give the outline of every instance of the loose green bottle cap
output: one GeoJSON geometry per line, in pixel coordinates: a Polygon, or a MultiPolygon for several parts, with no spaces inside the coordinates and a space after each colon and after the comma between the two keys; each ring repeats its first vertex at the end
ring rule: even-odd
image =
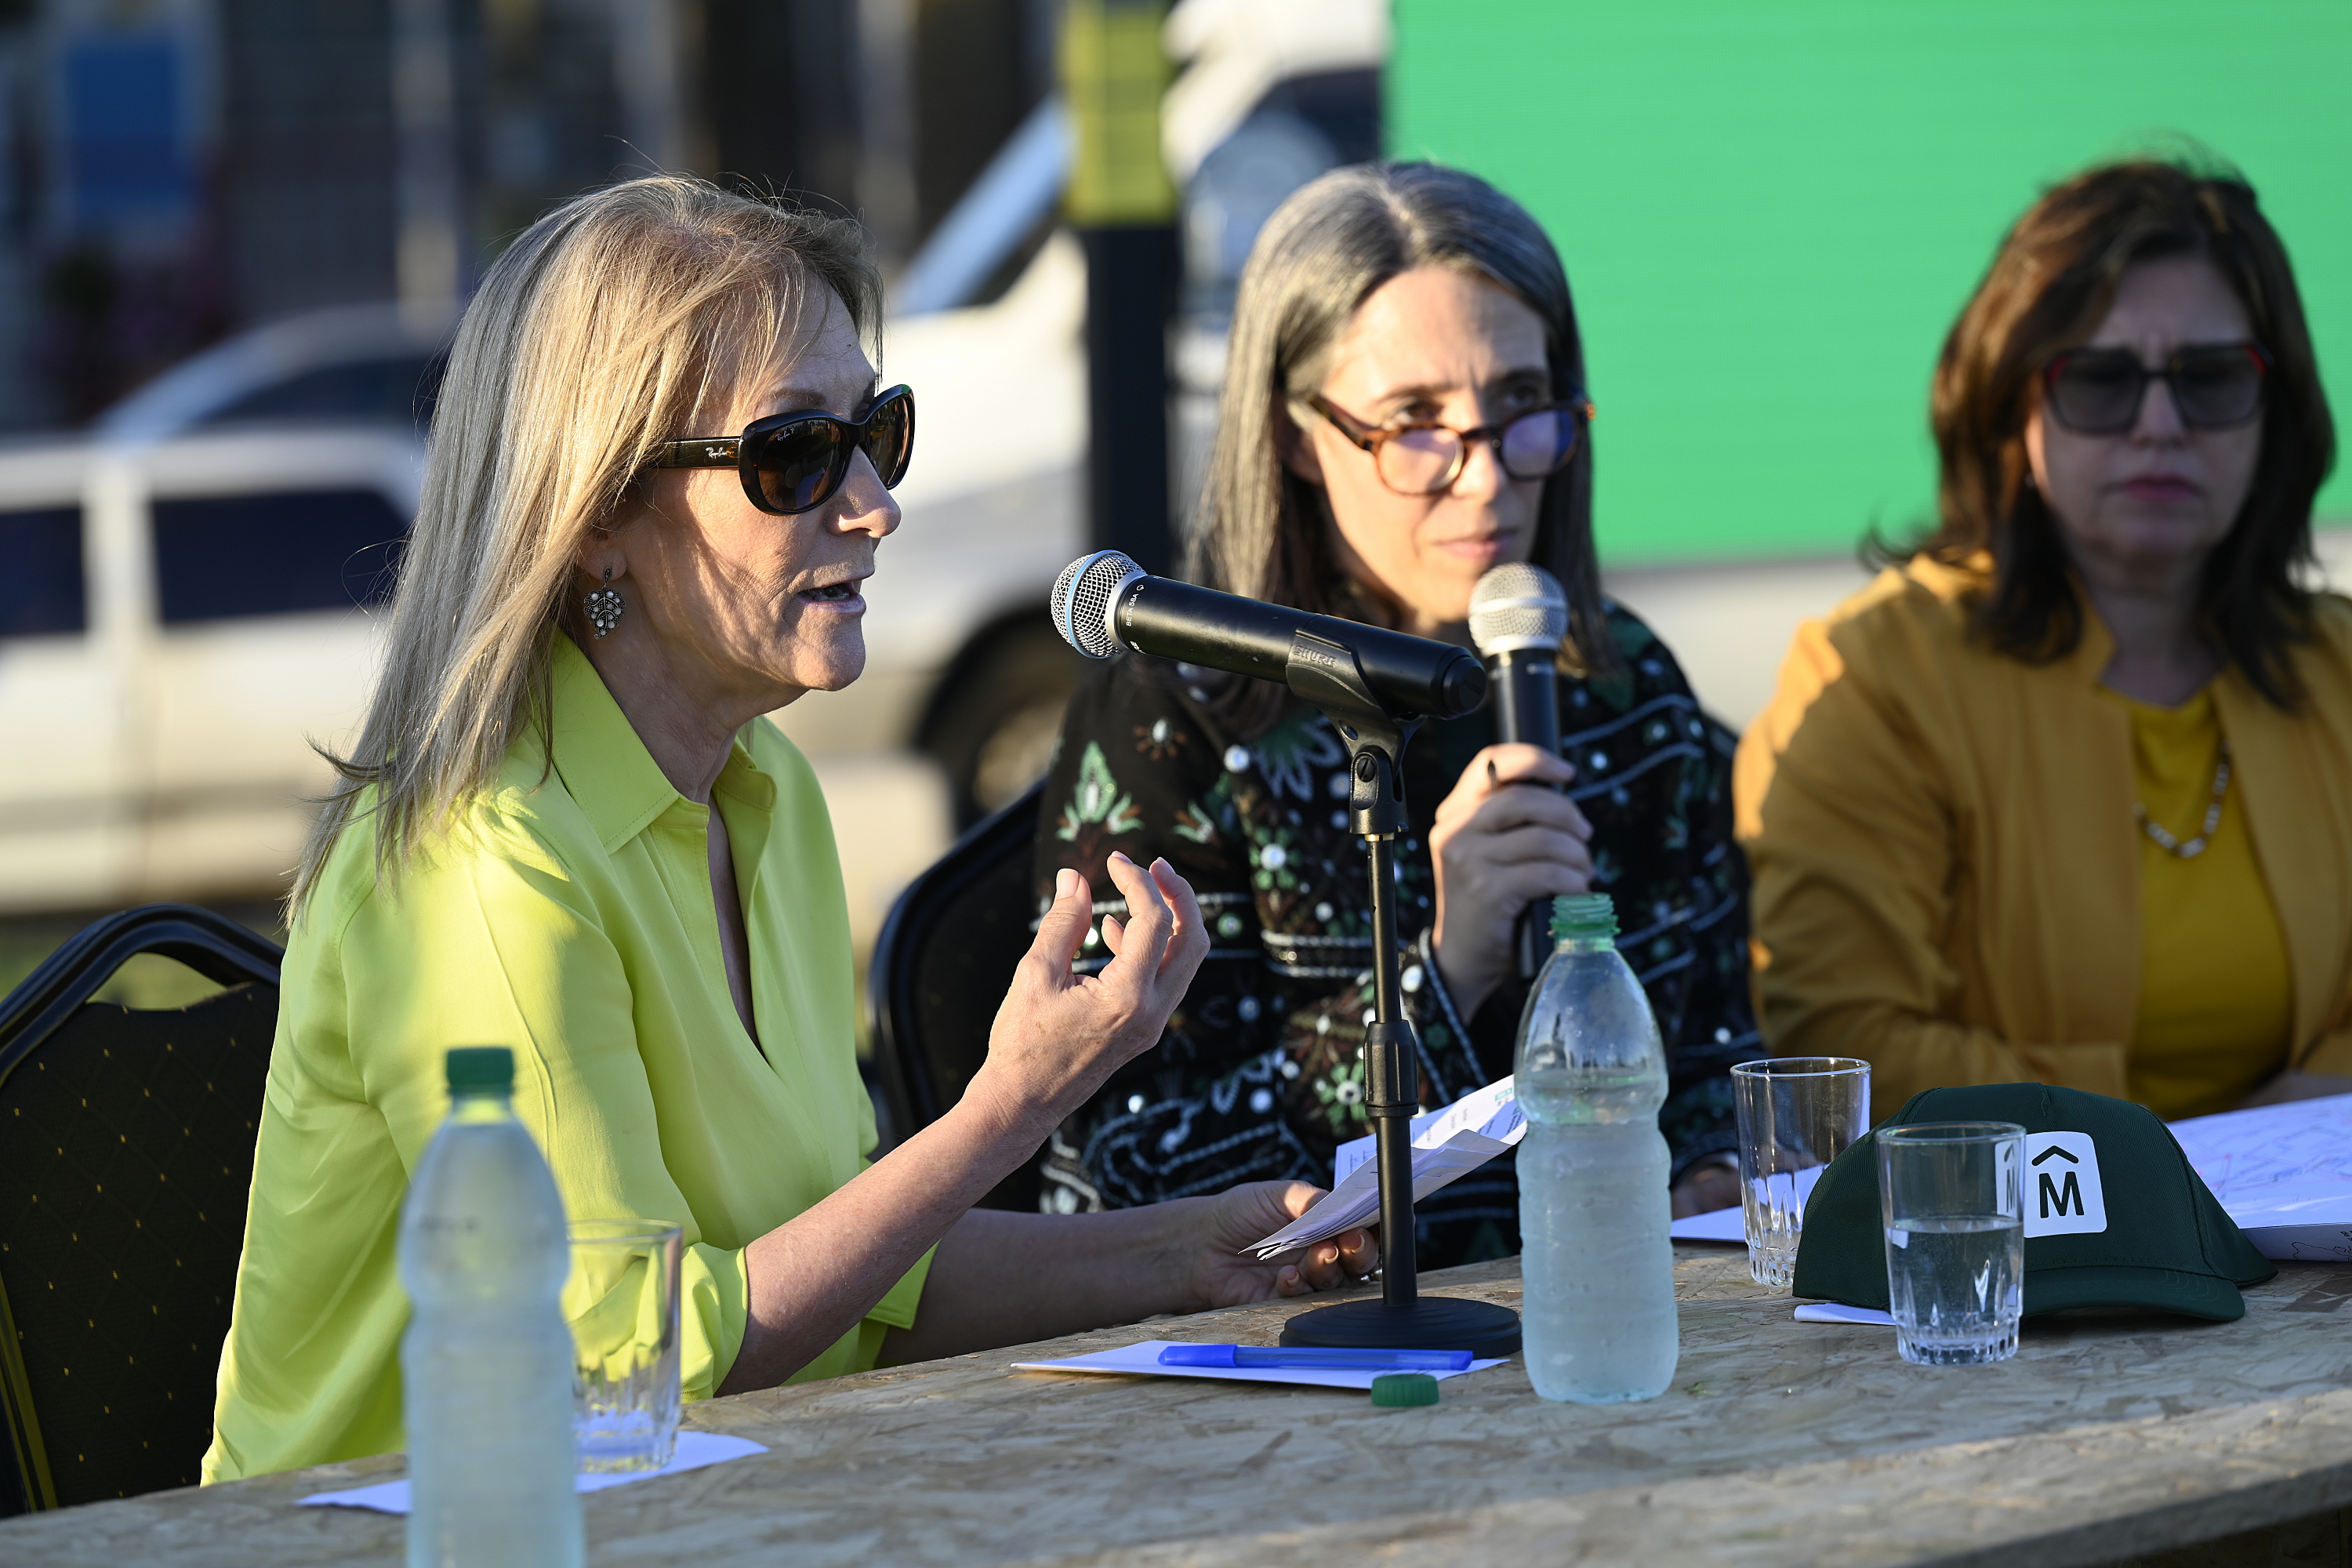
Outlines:
{"type": "Polygon", "coordinates": [[[1418,1373],[1383,1374],[1373,1379],[1370,1394],[1372,1405],[1385,1407],[1409,1407],[1436,1405],[1441,1400],[1437,1380],[1429,1374],[1418,1373]]]}
{"type": "Polygon", "coordinates": [[[452,1096],[466,1094],[511,1094],[514,1076],[513,1057],[510,1048],[504,1047],[454,1047],[446,1053],[446,1068],[448,1089],[452,1096]]]}
{"type": "Polygon", "coordinates": [[[1613,938],[1619,931],[1612,898],[1607,893],[1557,897],[1553,901],[1551,930],[1554,940],[1613,938]]]}

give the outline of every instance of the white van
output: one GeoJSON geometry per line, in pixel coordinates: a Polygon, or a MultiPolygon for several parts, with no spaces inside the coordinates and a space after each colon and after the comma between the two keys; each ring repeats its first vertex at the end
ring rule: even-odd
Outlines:
{"type": "MultiPolygon", "coordinates": [[[[87,438],[0,445],[0,910],[98,910],[159,899],[255,900],[280,893],[329,770],[311,747],[347,740],[369,689],[376,622],[393,555],[416,504],[423,458],[418,399],[447,323],[406,321],[390,306],[326,311],[258,330],[186,362],[102,418],[87,438]]],[[[887,374],[916,384],[921,405],[1022,408],[1026,437],[1005,443],[990,419],[927,418],[900,499],[908,517],[868,590],[868,673],[850,692],[814,695],[776,716],[817,765],[834,804],[860,937],[870,935],[895,889],[943,848],[958,823],[1016,794],[1044,765],[1076,668],[1043,613],[1054,574],[1079,549],[1082,264],[1057,241],[1008,296],[985,310],[945,311],[892,330],[887,374]]]]}

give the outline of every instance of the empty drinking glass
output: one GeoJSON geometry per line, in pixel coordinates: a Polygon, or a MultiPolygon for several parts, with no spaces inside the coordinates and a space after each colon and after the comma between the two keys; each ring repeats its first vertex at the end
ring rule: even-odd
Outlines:
{"type": "Polygon", "coordinates": [[[1790,1287],[1807,1198],[1824,1167],[1868,1129],[1869,1066],[1859,1058],[1791,1057],[1740,1063],[1732,1068],[1746,1236],[1752,1278],[1759,1283],[1784,1291],[1790,1287]]]}
{"type": "Polygon", "coordinates": [[[1881,1128],[1876,1137],[1891,1311],[1896,1324],[1899,1352],[1908,1362],[1928,1365],[1972,1364],[2007,1360],[2016,1352],[2021,1305],[2022,1241],[2021,1177],[2025,1131],[2016,1123],[1942,1122],[1881,1128]]]}
{"type": "Polygon", "coordinates": [[[582,1472],[656,1470],[674,1456],[680,1413],[679,1281],[682,1244],[680,1226],[656,1222],[590,1219],[572,1222],[572,1268],[562,1301],[576,1343],[574,1431],[582,1472]]]}

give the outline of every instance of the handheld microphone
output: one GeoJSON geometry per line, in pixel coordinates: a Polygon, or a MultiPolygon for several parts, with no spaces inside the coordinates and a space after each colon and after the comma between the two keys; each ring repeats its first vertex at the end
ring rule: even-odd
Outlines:
{"type": "Polygon", "coordinates": [[[1147,574],[1125,554],[1107,550],[1074,561],[1062,574],[1052,595],[1055,628],[1079,652],[1094,659],[1110,658],[1129,650],[1298,687],[1295,672],[1319,660],[1350,657],[1366,687],[1391,720],[1449,719],[1475,710],[1486,696],[1486,673],[1468,651],[1451,645],[1147,574]]]}
{"type": "MultiPolygon", "coordinates": [[[[1564,593],[1551,573],[1530,563],[1509,563],[1494,568],[1483,575],[1473,591],[1468,619],[1472,637],[1486,663],[1495,697],[1497,740],[1505,743],[1528,743],[1558,756],[1560,742],[1556,682],[1557,659],[1566,637],[1569,616],[1564,593]]],[[[1540,900],[1523,912],[1514,931],[1515,961],[1520,979],[1532,979],[1551,950],[1546,903],[1540,900]]]]}

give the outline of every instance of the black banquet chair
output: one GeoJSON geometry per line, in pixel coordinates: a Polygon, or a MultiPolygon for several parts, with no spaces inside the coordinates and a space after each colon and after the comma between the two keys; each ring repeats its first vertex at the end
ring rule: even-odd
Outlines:
{"type": "MultiPolygon", "coordinates": [[[[1044,786],[1043,782],[971,829],[902,892],[883,927],[870,963],[868,995],[873,1047],[894,1138],[901,1140],[930,1124],[959,1100],[984,1058],[993,1017],[1030,943],[1035,910],[1030,884],[1035,832],[1044,786]]],[[[980,1206],[1036,1212],[1041,1182],[1034,1161],[992,1189],[980,1206]]]]}
{"type": "Polygon", "coordinates": [[[0,1397],[8,1446],[0,1467],[0,1517],[194,1484],[209,1437],[218,1358],[229,1315],[277,1011],[281,949],[219,915],[189,905],[136,908],[95,922],[67,942],[0,1003],[0,1397]],[[226,988],[180,1010],[142,1010],[89,999],[129,958],[145,952],[171,957],[226,988]]]}

